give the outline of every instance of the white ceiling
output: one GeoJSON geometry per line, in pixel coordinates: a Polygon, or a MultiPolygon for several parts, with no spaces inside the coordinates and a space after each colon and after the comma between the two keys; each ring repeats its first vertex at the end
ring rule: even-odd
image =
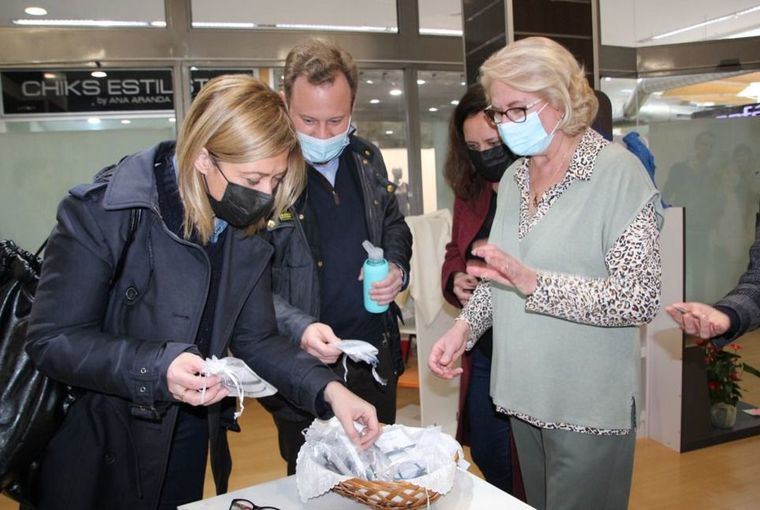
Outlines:
{"type": "MultiPolygon", "coordinates": [[[[310,0],[279,0],[275,2],[263,0],[192,0],[193,20],[208,22],[244,22],[268,25],[281,23],[335,25],[343,25],[397,28],[396,9],[396,0],[321,0],[317,2],[310,0]]],[[[0,4],[0,26],[14,26],[11,20],[23,18],[35,18],[24,13],[24,9],[31,6],[44,7],[48,12],[47,19],[104,19],[126,21],[164,21],[164,0],[132,0],[128,2],[111,0],[68,0],[64,2],[59,0],[3,0],[0,4]]],[[[418,0],[423,28],[461,30],[461,0],[418,0]]]]}
{"type": "Polygon", "coordinates": [[[165,13],[163,0],[131,0],[127,1],[97,0],[1,0],[0,4],[0,26],[14,26],[10,20],[25,18],[76,19],[112,20],[129,21],[164,21],[165,13]],[[48,11],[48,15],[43,17],[30,16],[24,13],[24,9],[31,6],[42,7],[48,11]]]}
{"type": "MultiPolygon", "coordinates": [[[[759,5],[759,0],[600,0],[601,13],[602,43],[606,45],[633,46],[687,42],[727,37],[753,29],[760,35],[760,10],[657,40],[649,40],[654,36],[735,13],[759,5]]],[[[279,0],[275,2],[264,0],[192,0],[194,19],[200,21],[252,22],[257,24],[302,23],[346,26],[396,27],[395,0],[279,0]]],[[[128,21],[164,21],[164,5],[163,0],[26,0],[1,0],[0,5],[0,26],[12,26],[11,19],[32,18],[22,11],[28,6],[39,6],[48,9],[47,18],[80,19],[104,19],[128,21]]],[[[421,26],[430,29],[461,30],[461,0],[419,0],[421,26]]]]}
{"type": "Polygon", "coordinates": [[[652,37],[731,15],[746,9],[760,6],[760,1],[756,0],[619,0],[600,0],[601,30],[602,44],[617,46],[643,46],[679,43],[726,38],[752,30],[757,31],[760,27],[760,10],[688,30],[681,33],[651,41],[652,37]]]}

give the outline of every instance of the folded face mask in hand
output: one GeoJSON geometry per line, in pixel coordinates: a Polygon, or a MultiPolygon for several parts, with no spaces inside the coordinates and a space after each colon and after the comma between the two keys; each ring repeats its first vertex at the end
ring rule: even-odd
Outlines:
{"type": "MultiPolygon", "coordinates": [[[[235,414],[236,419],[241,415],[244,409],[243,401],[244,397],[259,398],[270,396],[277,393],[277,389],[259,376],[242,360],[231,357],[219,359],[215,356],[204,361],[203,374],[219,376],[222,386],[238,396],[239,410],[235,414]]],[[[202,391],[202,403],[205,399],[205,386],[202,391]]]]}
{"type": "Polygon", "coordinates": [[[379,376],[376,369],[379,363],[377,356],[379,350],[368,342],[360,340],[343,340],[335,346],[343,352],[344,381],[347,381],[347,357],[356,362],[363,362],[371,365],[374,379],[383,386],[387,385],[387,380],[379,376]]]}

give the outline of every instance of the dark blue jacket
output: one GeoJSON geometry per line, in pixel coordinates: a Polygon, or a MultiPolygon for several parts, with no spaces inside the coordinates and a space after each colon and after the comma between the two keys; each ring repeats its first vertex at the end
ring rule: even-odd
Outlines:
{"type": "MultiPolygon", "coordinates": [[[[159,210],[153,168],[159,153],[171,150],[171,142],[125,158],[93,184],[74,188],[59,206],[58,222],[49,240],[30,322],[28,352],[43,374],[81,389],[83,393],[70,410],[63,425],[49,445],[42,462],[41,508],[67,508],[154,509],[158,503],[178,408],[166,385],[167,366],[183,351],[198,352],[194,343],[207,296],[210,267],[206,253],[200,246],[177,237],[164,224],[159,210]],[[109,283],[126,237],[132,208],[143,209],[142,218],[126,258],[123,273],[109,294],[109,283]]],[[[272,300],[269,262],[273,248],[258,236],[248,237],[235,228],[224,237],[224,262],[209,354],[226,356],[228,348],[298,407],[324,417],[327,409],[320,392],[335,376],[327,367],[278,335],[272,300]]],[[[218,491],[225,491],[231,464],[226,439],[224,408],[235,404],[231,398],[208,408],[212,466],[218,491]]]]}
{"type": "MultiPolygon", "coordinates": [[[[301,336],[308,325],[319,320],[320,302],[320,270],[316,262],[320,259],[319,234],[315,219],[311,218],[303,194],[293,210],[274,226],[270,226],[270,239],[276,249],[272,265],[276,315],[280,332],[291,339],[294,345],[299,345],[301,336]]],[[[366,221],[370,242],[383,248],[385,257],[389,262],[397,264],[407,276],[405,286],[408,282],[412,249],[412,235],[399,208],[395,192],[396,186],[388,180],[386,167],[378,147],[352,134],[347,149],[357,170],[365,207],[364,218],[356,218],[366,221]]],[[[404,366],[401,356],[399,331],[397,321],[399,311],[394,302],[384,316],[386,332],[393,353],[393,369],[398,374],[402,373],[404,366]]],[[[294,419],[304,418],[302,414],[294,414],[275,405],[274,398],[263,402],[269,410],[294,419]]]]}

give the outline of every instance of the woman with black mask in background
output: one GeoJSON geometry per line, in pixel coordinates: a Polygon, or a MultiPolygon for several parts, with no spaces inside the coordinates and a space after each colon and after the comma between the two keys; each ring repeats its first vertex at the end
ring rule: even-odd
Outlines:
{"type": "MultiPolygon", "coordinates": [[[[496,208],[496,193],[500,179],[515,156],[503,145],[495,126],[483,112],[488,103],[481,85],[475,85],[469,88],[456,107],[449,125],[449,147],[444,171],[446,180],[455,194],[452,238],[446,247],[445,260],[442,269],[442,285],[444,296],[448,302],[459,308],[466,304],[479,280],[465,272],[467,264],[477,264],[482,261],[471,254],[472,248],[487,241],[496,208]]],[[[490,328],[472,350],[463,358],[457,436],[459,441],[470,445],[473,459],[488,482],[507,492],[512,492],[511,446],[509,420],[503,415],[497,412],[489,395],[492,339],[490,328]]]]}

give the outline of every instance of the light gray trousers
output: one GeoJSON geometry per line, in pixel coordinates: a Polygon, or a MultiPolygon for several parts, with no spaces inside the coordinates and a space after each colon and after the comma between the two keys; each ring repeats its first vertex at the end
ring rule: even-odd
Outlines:
{"type": "Polygon", "coordinates": [[[560,430],[541,429],[516,418],[510,418],[528,503],[539,510],[627,510],[632,477],[635,443],[635,430],[627,435],[601,436],[560,430]]]}

